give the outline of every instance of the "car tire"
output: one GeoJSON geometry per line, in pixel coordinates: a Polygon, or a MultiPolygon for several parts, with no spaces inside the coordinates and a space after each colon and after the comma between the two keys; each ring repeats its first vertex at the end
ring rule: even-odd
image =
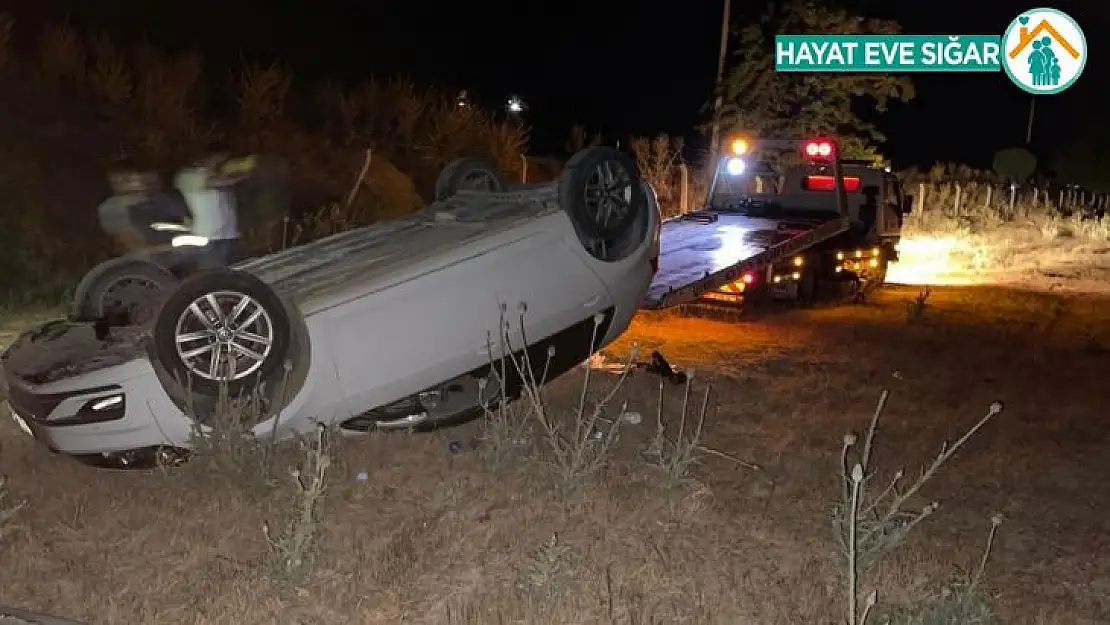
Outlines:
{"type": "Polygon", "coordinates": [[[646,213],[648,202],[637,166],[631,157],[612,148],[604,146],[596,146],[577,152],[567,163],[559,179],[559,198],[563,207],[569,214],[576,227],[589,237],[603,239],[615,239],[627,234],[639,214],[646,213]],[[603,219],[600,213],[604,207],[599,198],[589,197],[599,193],[620,193],[622,190],[624,198],[610,197],[617,200],[619,210],[614,220],[611,215],[603,219]]]}
{"type": "Polygon", "coordinates": [[[152,322],[162,300],[179,282],[178,278],[165,268],[147,261],[127,257],[110,260],[95,267],[85,275],[76,288],[71,311],[74,319],[80,321],[92,321],[110,318],[126,318],[126,324],[139,324],[152,322]]]}
{"type": "Polygon", "coordinates": [[[606,262],[620,261],[632,254],[650,235],[651,212],[657,211],[657,204],[653,204],[653,190],[643,180],[635,163],[629,156],[609,147],[597,146],[577,152],[568,162],[558,181],[560,204],[567,213],[584,247],[594,258],[606,262]]]}
{"type": "Polygon", "coordinates": [[[154,355],[165,370],[187,389],[205,396],[219,396],[222,386],[232,396],[254,393],[259,384],[274,381],[291,351],[293,326],[285,304],[269,285],[248,273],[232,269],[218,269],[193,276],[185,281],[165,299],[156,319],[153,334],[154,355]],[[215,314],[214,300],[221,314],[215,314]],[[235,359],[227,358],[234,351],[235,359]]]}
{"type": "Polygon", "coordinates": [[[481,191],[497,193],[504,192],[508,189],[508,183],[502,173],[494,166],[484,159],[476,157],[463,157],[450,162],[440,173],[435,184],[435,200],[444,200],[455,195],[459,191],[481,191]]]}

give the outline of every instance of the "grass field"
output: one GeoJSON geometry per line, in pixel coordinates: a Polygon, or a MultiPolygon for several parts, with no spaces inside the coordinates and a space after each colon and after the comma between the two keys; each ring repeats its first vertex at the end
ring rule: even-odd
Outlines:
{"type": "MultiPolygon", "coordinates": [[[[553,487],[553,470],[539,454],[538,432],[503,447],[495,464],[488,450],[471,451],[483,423],[431,434],[392,434],[345,440],[333,451],[320,505],[311,574],[292,590],[276,584],[263,525],[280,526],[298,495],[280,470],[278,485],[258,490],[230,477],[96,471],[50,454],[24,437],[9,419],[0,419],[0,475],[8,476],[9,499],[26,503],[0,542],[0,603],[96,624],[149,623],[688,623],[755,624],[844,622],[848,601],[829,512],[840,497],[839,457],[845,433],[864,435],[882,390],[891,391],[873,449],[877,490],[900,468],[909,478],[999,401],[1006,405],[907,504],[913,510],[937,501],[941,505],[861,581],[862,593],[879,590],[870,623],[906,605],[925,615],[961,593],[952,576],[978,568],[994,518],[1002,521],[975,598],[993,605],[999,623],[1110,623],[1110,499],[1104,381],[1110,349],[1110,297],[981,287],[939,287],[917,308],[917,287],[889,287],[868,304],[788,312],[737,323],[671,316],[643,316],[610,352],[617,358],[637,342],[642,353],[658,348],[675,366],[695,368],[691,405],[711,386],[709,409],[689,480],[672,487],[640,452],[654,439],[659,377],[634,372],[615,398],[643,416],[643,423],[622,425],[601,471],[570,490],[553,487]]],[[[549,385],[551,410],[574,408],[584,368],[549,385]]],[[[666,385],[662,413],[675,440],[684,386],[666,385]]],[[[894,619],[900,623],[988,622],[933,615],[922,620],[894,619]]],[[[594,371],[595,391],[604,391],[614,376],[594,371]]]]}

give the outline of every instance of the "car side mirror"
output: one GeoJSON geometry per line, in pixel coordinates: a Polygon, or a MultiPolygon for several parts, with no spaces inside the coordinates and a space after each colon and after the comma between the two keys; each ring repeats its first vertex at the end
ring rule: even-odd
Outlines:
{"type": "Polygon", "coordinates": [[[914,198],[913,194],[908,194],[903,197],[901,208],[901,213],[907,215],[912,213],[914,204],[913,202],[914,198]]]}

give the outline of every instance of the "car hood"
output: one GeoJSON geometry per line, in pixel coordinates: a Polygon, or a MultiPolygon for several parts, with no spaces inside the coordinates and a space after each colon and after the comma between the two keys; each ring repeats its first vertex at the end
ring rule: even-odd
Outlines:
{"type": "Polygon", "coordinates": [[[15,376],[30,384],[43,384],[68,377],[117,365],[145,356],[149,332],[148,327],[111,328],[103,339],[98,336],[93,323],[74,322],[63,318],[49,321],[22,334],[0,354],[0,365],[5,376],[15,376]]]}

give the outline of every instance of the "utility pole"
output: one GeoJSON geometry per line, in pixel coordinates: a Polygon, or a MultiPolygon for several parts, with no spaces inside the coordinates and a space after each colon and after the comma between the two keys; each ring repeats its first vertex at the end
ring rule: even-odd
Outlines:
{"type": "Polygon", "coordinates": [[[1027,127],[1026,140],[1026,144],[1030,145],[1031,143],[1034,119],[1036,95],[1031,95],[1031,99],[1027,127]]]}
{"type": "Polygon", "coordinates": [[[709,172],[713,171],[712,164],[716,162],[719,140],[721,111],[723,104],[722,86],[726,64],[730,20],[731,0],[723,0],[723,12],[717,72],[715,87],[716,96],[713,109],[713,118],[711,130],[710,165],[709,172]]]}

